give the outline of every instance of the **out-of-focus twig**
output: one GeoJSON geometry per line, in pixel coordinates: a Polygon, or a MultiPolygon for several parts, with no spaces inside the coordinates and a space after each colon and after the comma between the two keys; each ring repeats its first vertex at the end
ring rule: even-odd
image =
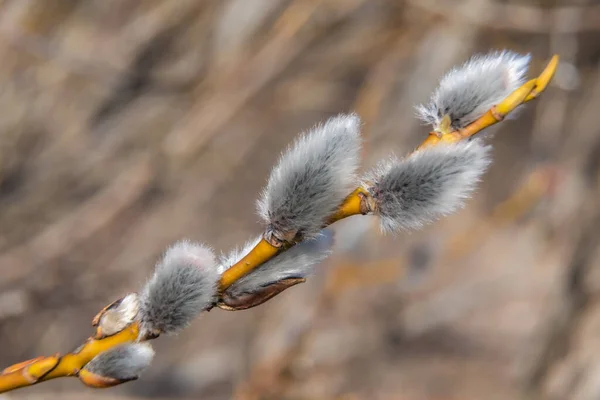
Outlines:
{"type": "Polygon", "coordinates": [[[169,2],[162,2],[150,8],[132,21],[124,30],[123,37],[128,39],[115,43],[118,47],[114,53],[119,55],[116,63],[108,63],[105,58],[82,58],[47,38],[40,29],[47,26],[58,26],[61,19],[75,8],[76,2],[50,6],[51,13],[43,7],[32,7],[26,2],[16,2],[9,4],[0,22],[0,39],[15,49],[23,51],[41,58],[49,62],[58,64],[63,69],[73,74],[92,78],[92,82],[97,81],[103,85],[116,83],[123,74],[127,74],[127,64],[131,61],[127,59],[136,53],[133,49],[137,48],[141,42],[153,37],[164,25],[168,26],[183,16],[194,12],[194,8],[198,8],[200,3],[187,0],[182,0],[176,4],[169,2]]]}
{"type": "MultiPolygon", "coordinates": [[[[323,2],[322,0],[296,0],[288,6],[299,12],[284,12],[281,17],[290,24],[276,23],[269,41],[250,59],[240,63],[226,78],[215,76],[216,82],[223,82],[224,87],[219,87],[219,91],[208,93],[201,97],[185,119],[164,139],[163,150],[170,161],[179,164],[184,164],[194,157],[207,142],[255,95],[269,82],[286,68],[320,31],[316,29],[299,34],[303,25],[319,8],[323,2]]],[[[364,1],[353,2],[337,14],[337,19],[327,22],[334,23],[348,15],[364,1]]]]}
{"type": "Polygon", "coordinates": [[[453,20],[460,20],[471,25],[480,25],[492,28],[537,33],[549,33],[557,27],[552,23],[558,19],[571,18],[572,15],[582,15],[583,19],[580,24],[567,24],[561,26],[561,33],[576,33],[584,31],[598,31],[598,21],[600,17],[600,6],[596,5],[578,6],[560,6],[552,8],[545,8],[532,5],[490,2],[487,7],[485,14],[477,13],[478,14],[469,13],[467,9],[456,7],[456,3],[443,0],[407,0],[410,5],[453,20]]]}
{"type": "Polygon", "coordinates": [[[0,274],[4,285],[31,275],[38,268],[65,253],[69,249],[63,245],[75,246],[101,229],[117,217],[129,206],[142,195],[152,179],[153,173],[150,155],[140,155],[132,160],[113,181],[110,185],[79,207],[70,212],[69,216],[50,226],[27,242],[5,253],[0,255],[0,274]]]}
{"type": "Polygon", "coordinates": [[[382,104],[386,97],[393,87],[393,83],[397,73],[397,66],[398,62],[406,52],[405,48],[407,43],[413,36],[408,33],[394,31],[390,35],[390,43],[387,47],[389,49],[384,56],[371,70],[365,81],[359,90],[353,109],[361,116],[365,129],[368,133],[380,113],[382,104]]]}
{"type": "Polygon", "coordinates": [[[481,245],[495,230],[520,218],[528,212],[545,197],[553,192],[560,178],[560,173],[555,166],[544,166],[536,169],[528,175],[524,182],[505,200],[495,207],[489,217],[478,220],[474,226],[470,226],[464,233],[452,237],[442,256],[442,259],[452,262],[465,256],[481,245]]]}

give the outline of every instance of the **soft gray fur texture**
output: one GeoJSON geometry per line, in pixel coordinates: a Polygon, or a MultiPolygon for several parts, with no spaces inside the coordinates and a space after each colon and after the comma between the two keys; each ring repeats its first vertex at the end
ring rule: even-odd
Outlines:
{"type": "Polygon", "coordinates": [[[201,312],[211,305],[215,296],[220,275],[218,271],[212,251],[205,246],[187,241],[180,241],[168,248],[161,259],[156,265],[154,273],[141,292],[140,299],[140,319],[144,329],[168,334],[177,332],[184,328],[201,312]]]}
{"type": "MultiPolygon", "coordinates": [[[[314,266],[322,261],[330,255],[333,242],[333,231],[325,229],[313,239],[307,240],[296,245],[267,262],[249,274],[234,283],[227,291],[234,295],[240,295],[244,293],[253,293],[258,289],[272,283],[288,278],[304,278],[311,274],[314,266]]],[[[242,248],[238,248],[226,255],[220,256],[220,269],[223,271],[238,261],[250,251],[259,241],[261,237],[249,242],[242,248]]]]}
{"type": "Polygon", "coordinates": [[[126,380],[137,379],[146,368],[150,365],[155,353],[149,343],[134,343],[132,344],[125,344],[100,354],[92,359],[84,368],[88,371],[101,376],[121,380],[126,380]]]}
{"type": "Polygon", "coordinates": [[[437,129],[444,115],[449,114],[451,118],[452,129],[458,129],[464,127],[478,118],[493,106],[501,101],[517,88],[524,83],[531,55],[522,55],[507,50],[493,52],[483,55],[476,55],[462,65],[451,70],[443,77],[427,104],[416,107],[418,117],[428,124],[437,129]]]}
{"type": "Polygon", "coordinates": [[[452,144],[441,144],[415,152],[403,160],[393,157],[376,168],[367,176],[363,185],[373,196],[377,205],[376,213],[381,217],[381,227],[383,232],[397,232],[401,230],[418,228],[460,208],[476,187],[478,182],[490,163],[490,154],[491,146],[484,146],[480,139],[452,144]]]}
{"type": "Polygon", "coordinates": [[[357,182],[355,174],[359,163],[361,143],[360,130],[361,121],[356,114],[347,115],[341,114],[316,127],[299,137],[281,156],[277,165],[272,171],[266,187],[258,203],[258,213],[272,230],[285,234],[297,234],[300,239],[314,237],[321,229],[326,218],[335,211],[357,182]]]}

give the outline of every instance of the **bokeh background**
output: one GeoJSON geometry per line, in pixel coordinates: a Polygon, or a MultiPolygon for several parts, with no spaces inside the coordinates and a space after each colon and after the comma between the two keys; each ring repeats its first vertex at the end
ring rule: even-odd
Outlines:
{"type": "Polygon", "coordinates": [[[413,105],[425,101],[444,71],[475,53],[505,48],[533,55],[530,76],[538,74],[554,52],[562,56],[559,71],[547,92],[513,119],[489,130],[495,162],[468,208],[421,231],[393,238],[381,236],[373,217],[356,217],[336,224],[336,254],[320,266],[315,277],[257,308],[239,312],[211,311],[179,336],[156,340],[157,358],[142,380],[99,392],[84,387],[75,379],[62,379],[4,395],[0,399],[413,400],[599,399],[600,395],[600,66],[600,4],[581,0],[3,0],[0,6],[0,365],[71,350],[91,334],[90,320],[103,306],[139,287],[150,274],[156,259],[169,243],[184,237],[208,243],[223,252],[260,233],[254,202],[280,152],[298,133],[339,112],[357,111],[364,120],[365,168],[392,151],[404,155],[425,138],[428,130],[415,119],[413,105]]]}

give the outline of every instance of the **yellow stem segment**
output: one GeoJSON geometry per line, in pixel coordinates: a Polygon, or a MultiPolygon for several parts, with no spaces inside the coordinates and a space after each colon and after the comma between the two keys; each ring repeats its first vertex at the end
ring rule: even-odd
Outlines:
{"type": "Polygon", "coordinates": [[[363,198],[370,195],[363,187],[358,187],[347,197],[342,204],[334,214],[327,221],[326,225],[330,225],[342,219],[355,215],[362,214],[363,212],[362,208],[363,198]]]}
{"type": "Polygon", "coordinates": [[[77,376],[81,369],[96,356],[122,344],[133,342],[138,339],[139,331],[139,324],[133,323],[119,333],[98,340],[90,338],[76,351],[63,356],[41,357],[14,365],[5,369],[0,376],[0,393],[35,384],[52,379],[69,376],[77,376]]]}
{"type": "Polygon", "coordinates": [[[221,277],[220,286],[221,291],[225,290],[238,280],[260,265],[276,256],[282,249],[273,245],[263,238],[259,242],[249,253],[238,262],[224,272],[221,277]]]}
{"type": "Polygon", "coordinates": [[[559,55],[554,55],[549,62],[546,67],[542,72],[537,78],[536,82],[536,86],[532,92],[527,96],[524,102],[528,102],[538,97],[546,88],[555,74],[558,67],[559,61],[559,55]]]}

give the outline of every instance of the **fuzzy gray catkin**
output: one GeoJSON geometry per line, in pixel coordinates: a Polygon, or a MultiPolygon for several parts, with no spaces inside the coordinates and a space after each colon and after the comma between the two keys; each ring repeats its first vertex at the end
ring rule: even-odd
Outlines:
{"type": "MultiPolygon", "coordinates": [[[[333,242],[333,232],[326,229],[314,238],[302,242],[279,254],[233,284],[228,290],[234,297],[244,293],[252,293],[269,284],[289,278],[304,278],[311,274],[314,266],[322,261],[330,255],[333,242]]],[[[260,239],[260,237],[252,241],[248,242],[244,247],[233,250],[227,255],[221,256],[220,267],[223,271],[238,261],[250,251],[260,239]]]]}
{"type": "Polygon", "coordinates": [[[135,343],[131,344],[125,344],[114,348],[98,355],[91,360],[85,367],[86,370],[97,375],[122,381],[137,379],[141,374],[151,363],[154,356],[154,352],[151,346],[147,343],[135,343]]]}
{"type": "Polygon", "coordinates": [[[356,114],[346,115],[341,114],[312,129],[298,138],[281,156],[278,163],[271,172],[268,182],[258,203],[258,213],[271,231],[300,240],[313,237],[319,233],[326,218],[333,213],[351,191],[356,183],[356,171],[359,163],[361,143],[360,130],[360,119],[356,114]]]}
{"type": "Polygon", "coordinates": [[[475,189],[481,177],[489,165],[491,146],[485,146],[479,139],[468,142],[459,142],[455,144],[440,144],[436,146],[419,150],[402,160],[393,157],[382,163],[367,175],[363,186],[373,196],[376,206],[375,213],[380,216],[382,232],[396,232],[401,230],[418,228],[460,208],[475,189]]]}
{"type": "Polygon", "coordinates": [[[140,319],[143,330],[158,333],[175,333],[186,327],[199,313],[206,309],[213,303],[220,277],[212,251],[205,246],[187,241],[180,241],[169,247],[155,267],[155,272],[140,293],[140,319]]]}
{"type": "Polygon", "coordinates": [[[454,68],[445,75],[432,95],[428,103],[416,107],[417,116],[426,123],[432,125],[435,131],[439,128],[441,121],[445,115],[449,115],[451,120],[451,126],[454,130],[462,128],[477,119],[493,106],[501,101],[525,82],[525,78],[530,60],[530,55],[523,55],[506,50],[493,52],[483,55],[476,55],[462,65],[454,68]]]}

